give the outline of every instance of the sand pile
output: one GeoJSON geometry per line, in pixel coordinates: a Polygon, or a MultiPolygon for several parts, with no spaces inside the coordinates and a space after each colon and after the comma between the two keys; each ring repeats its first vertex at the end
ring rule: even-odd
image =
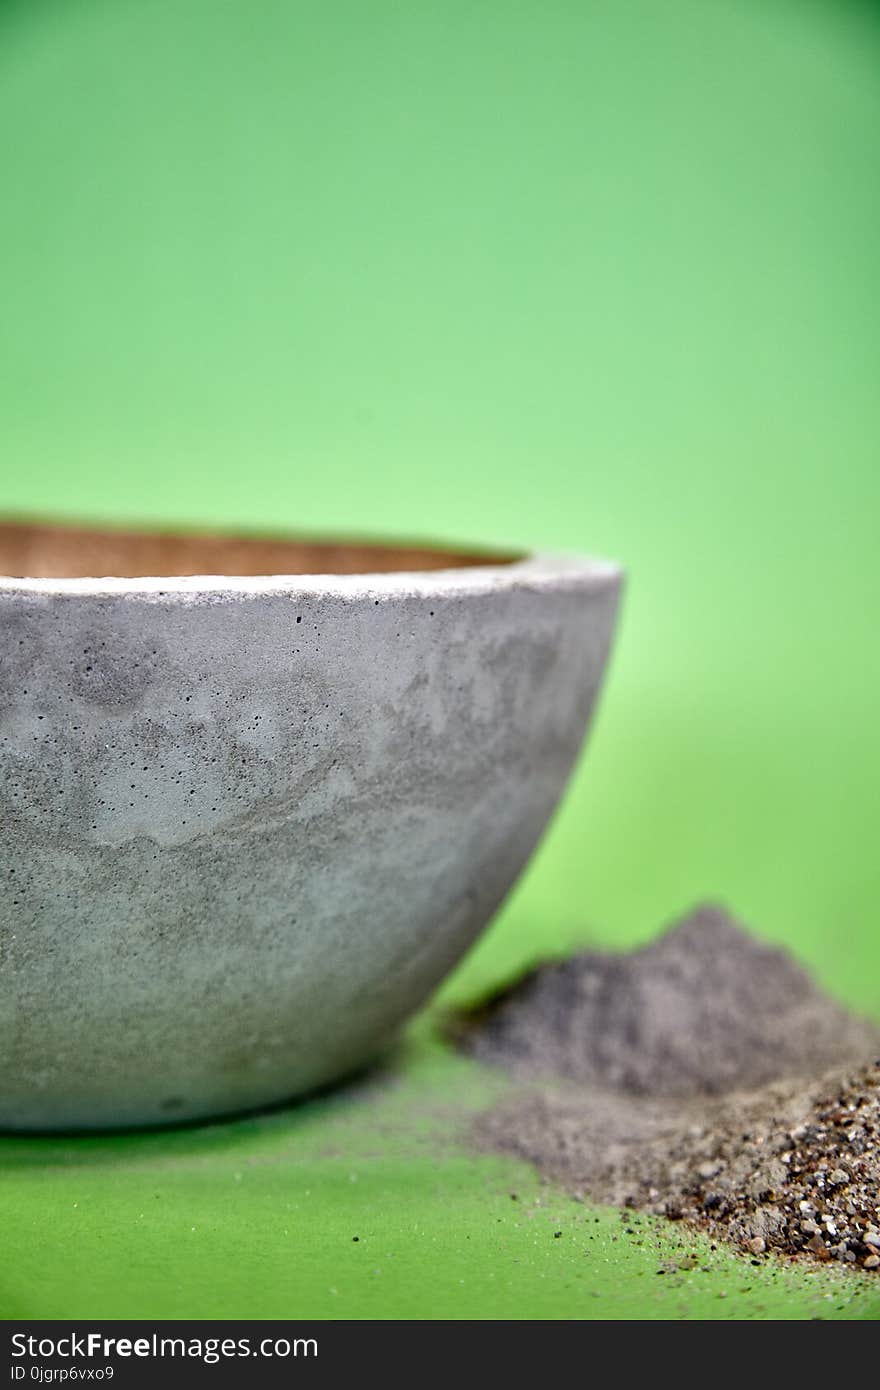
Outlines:
{"type": "Polygon", "coordinates": [[[460,1046],[480,1059],[505,1067],[527,1084],[476,1125],[480,1145],[527,1158],[579,1195],[688,1220],[759,1255],[770,1249],[821,1260],[835,1259],[874,1272],[880,1264],[880,1031],[849,1014],[823,993],[787,954],[760,944],[718,908],[701,908],[649,947],[629,955],[588,953],[541,969],[476,1012],[457,1018],[452,1029],[460,1046]]]}
{"type": "Polygon", "coordinates": [[[736,1088],[753,1088],[784,1076],[814,1076],[836,1064],[862,1060],[880,1045],[878,1031],[854,1017],[819,990],[806,972],[786,952],[761,944],[718,907],[704,906],[642,950],[628,954],[585,953],[540,969],[480,1009],[459,1019],[459,1043],[478,1058],[507,1067],[523,1077],[558,1076],[636,1095],[679,1097],[722,1094],[736,1088]]]}

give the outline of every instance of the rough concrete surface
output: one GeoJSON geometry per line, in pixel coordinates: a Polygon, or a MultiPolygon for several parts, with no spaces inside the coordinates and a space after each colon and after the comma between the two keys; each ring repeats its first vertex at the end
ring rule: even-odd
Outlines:
{"type": "Polygon", "coordinates": [[[0,580],[0,1125],[20,1128],[104,1126],[179,1120],[263,1104],[317,1087],[359,1065],[380,1047],[457,959],[491,915],[527,860],[562,790],[593,707],[612,636],[619,586],[618,571],[595,562],[534,558],[509,564],[420,573],[278,578],[0,580]]]}

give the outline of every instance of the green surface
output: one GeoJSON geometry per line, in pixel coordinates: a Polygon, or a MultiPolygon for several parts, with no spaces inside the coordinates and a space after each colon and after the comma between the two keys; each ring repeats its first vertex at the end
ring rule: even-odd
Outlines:
{"type": "Polygon", "coordinates": [[[880,1280],[751,1263],[667,1223],[581,1205],[542,1185],[527,1165],[469,1156],[450,1136],[464,1113],[493,1099],[501,1083],[422,1038],[412,1041],[400,1068],[322,1101],[228,1124],[106,1139],[7,1140],[7,1166],[15,1176],[15,1197],[0,1200],[27,1214],[27,1239],[3,1277],[5,1315],[60,1317],[175,1318],[185,1309],[216,1317],[528,1318],[872,1318],[880,1314],[880,1280]]]}
{"type": "MultiPolygon", "coordinates": [[[[0,3],[0,508],[80,517],[423,536],[599,551],[626,562],[631,579],[616,657],[588,755],[541,853],[499,919],[444,992],[468,998],[533,958],[585,940],[635,944],[700,896],[722,897],[763,935],[792,946],[839,995],[880,1018],[879,808],[880,298],[880,15],[875,5],[810,0],[548,3],[211,3],[192,0],[0,3]]],[[[7,1314],[622,1316],[878,1315],[880,1280],[852,1300],[852,1282],[757,1269],[717,1253],[710,1272],[656,1276],[658,1251],[547,1189],[533,1218],[521,1214],[539,1187],[526,1169],[436,1146],[430,1098],[462,1093],[471,1105],[495,1082],[430,1045],[423,1029],[394,1086],[218,1128],[100,1140],[4,1140],[0,1153],[7,1314]]]]}

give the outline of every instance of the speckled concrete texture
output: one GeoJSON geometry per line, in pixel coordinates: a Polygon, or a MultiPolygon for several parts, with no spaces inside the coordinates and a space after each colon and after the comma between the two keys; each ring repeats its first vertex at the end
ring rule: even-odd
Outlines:
{"type": "Polygon", "coordinates": [[[428,573],[276,578],[0,580],[0,1126],[17,1129],[118,1126],[190,1119],[273,1102],[321,1086],[368,1060],[422,1001],[486,923],[526,862],[560,794],[584,734],[609,651],[620,584],[619,571],[596,561],[534,557],[516,563],[428,573]]]}

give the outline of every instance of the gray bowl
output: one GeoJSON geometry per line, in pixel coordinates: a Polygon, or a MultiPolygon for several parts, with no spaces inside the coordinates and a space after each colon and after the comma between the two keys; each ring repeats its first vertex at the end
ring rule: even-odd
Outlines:
{"type": "Polygon", "coordinates": [[[608,655],[621,583],[615,566],[582,558],[465,556],[383,548],[93,532],[0,525],[0,573],[41,576],[0,580],[0,1126],[17,1129],[103,1127],[185,1120],[277,1102],[337,1079],[375,1056],[469,946],[521,872],[557,802],[582,740],[608,655]]]}

